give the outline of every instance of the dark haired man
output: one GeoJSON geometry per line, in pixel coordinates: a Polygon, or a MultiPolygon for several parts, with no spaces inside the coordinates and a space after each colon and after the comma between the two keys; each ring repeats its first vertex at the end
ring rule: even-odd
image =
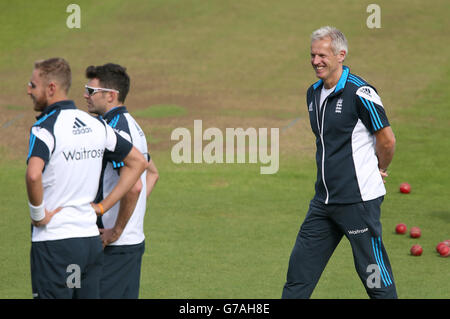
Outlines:
{"type": "MultiPolygon", "coordinates": [[[[84,96],[86,100],[89,112],[94,113],[101,117],[117,132],[136,147],[143,154],[148,157],[149,165],[147,171],[142,174],[140,179],[132,189],[106,214],[102,216],[99,225],[104,247],[104,263],[101,284],[101,298],[137,299],[139,295],[139,290],[141,263],[145,245],[145,239],[143,225],[146,208],[146,199],[150,194],[159,177],[158,172],[148,152],[145,134],[135,120],[128,112],[124,104],[130,85],[130,80],[125,68],[116,64],[109,63],[101,66],[89,66],[86,70],[86,77],[89,79],[84,96]]],[[[100,184],[99,199],[107,196],[118,180],[123,168],[123,163],[119,161],[104,161],[102,178],[100,184]]]]}
{"type": "Polygon", "coordinates": [[[26,182],[32,226],[31,250],[30,257],[33,298],[99,298],[100,277],[103,257],[101,241],[96,223],[96,213],[100,214],[111,208],[136,182],[147,166],[145,159],[136,148],[114,131],[105,123],[76,108],[75,104],[67,98],[71,80],[70,65],[63,58],[53,58],[36,62],[27,91],[33,102],[35,111],[41,112],[31,129],[29,149],[27,160],[26,182]],[[123,161],[125,169],[113,191],[99,203],[92,204],[96,196],[104,157],[117,161],[123,161]]]}

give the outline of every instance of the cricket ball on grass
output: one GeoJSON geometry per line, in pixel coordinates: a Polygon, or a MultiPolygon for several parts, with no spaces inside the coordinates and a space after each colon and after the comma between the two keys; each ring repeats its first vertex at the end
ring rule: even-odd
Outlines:
{"type": "Polygon", "coordinates": [[[413,245],[410,250],[411,255],[416,256],[421,256],[423,252],[423,250],[421,246],[417,244],[415,245],[413,245]]]}
{"type": "Polygon", "coordinates": [[[446,257],[450,256],[450,247],[444,244],[440,247],[439,251],[438,251],[441,257],[446,257]]]}
{"type": "Polygon", "coordinates": [[[421,231],[419,227],[412,227],[410,231],[410,237],[413,238],[417,238],[421,237],[421,231]]]}
{"type": "Polygon", "coordinates": [[[401,183],[400,188],[400,192],[405,194],[409,194],[411,192],[411,188],[410,184],[405,182],[406,183],[401,183]]]}
{"type": "Polygon", "coordinates": [[[395,232],[398,234],[405,234],[407,232],[407,228],[406,224],[402,223],[396,225],[395,232]]]}
{"type": "Polygon", "coordinates": [[[436,246],[436,250],[439,254],[439,252],[442,246],[446,246],[447,245],[443,242],[441,242],[436,246]]]}

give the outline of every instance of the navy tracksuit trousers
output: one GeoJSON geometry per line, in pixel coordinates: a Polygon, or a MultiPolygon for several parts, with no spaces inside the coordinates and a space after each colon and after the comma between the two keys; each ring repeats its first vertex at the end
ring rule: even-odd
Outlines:
{"type": "Polygon", "coordinates": [[[286,284],[283,289],[282,298],[309,298],[313,291],[327,263],[344,234],[350,242],[353,252],[355,268],[370,298],[397,298],[392,269],[382,241],[382,229],[380,221],[380,207],[384,196],[373,200],[354,204],[338,205],[326,205],[313,199],[310,204],[308,212],[300,229],[293,249],[290,258],[286,284]]]}
{"type": "Polygon", "coordinates": [[[36,242],[32,242],[30,254],[31,276],[33,297],[36,299],[98,299],[100,296],[100,281],[102,270],[103,256],[102,242],[99,235],[91,237],[73,238],[36,242]]]}

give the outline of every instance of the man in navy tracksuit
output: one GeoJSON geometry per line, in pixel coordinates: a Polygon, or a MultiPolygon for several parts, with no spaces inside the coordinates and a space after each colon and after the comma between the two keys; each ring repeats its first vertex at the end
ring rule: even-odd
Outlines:
{"type": "Polygon", "coordinates": [[[352,248],[356,270],[370,298],[397,298],[393,275],[389,260],[382,241],[382,229],[380,221],[380,207],[385,194],[384,179],[387,175],[387,168],[393,157],[395,145],[395,138],[385,113],[382,102],[375,89],[362,78],[352,74],[343,62],[348,52],[347,42],[344,35],[337,29],[330,27],[323,27],[313,32],[311,43],[311,63],[319,80],[307,90],[307,102],[311,127],[316,137],[317,180],[315,186],[316,192],[299,232],[290,258],[286,284],[283,290],[282,298],[309,298],[313,291],[328,261],[343,235],[347,236],[352,248]]]}

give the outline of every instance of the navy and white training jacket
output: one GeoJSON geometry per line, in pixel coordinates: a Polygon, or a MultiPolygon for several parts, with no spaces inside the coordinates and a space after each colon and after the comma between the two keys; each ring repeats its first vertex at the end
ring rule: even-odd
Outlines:
{"type": "Polygon", "coordinates": [[[322,106],[319,105],[323,81],[319,80],[310,87],[307,92],[307,104],[310,117],[311,128],[316,137],[317,153],[316,151],[317,176],[314,199],[327,204],[347,204],[370,200],[383,196],[386,192],[383,181],[378,168],[378,159],[375,153],[376,138],[373,133],[390,125],[381,101],[375,88],[367,83],[363,78],[350,73],[349,67],[343,66],[343,72],[334,90],[323,102],[322,106]]]}
{"type": "MultiPolygon", "coordinates": [[[[125,106],[121,106],[111,109],[102,117],[114,131],[132,144],[150,161],[145,134],[134,118],[130,115],[125,106]]],[[[120,237],[114,242],[108,245],[114,246],[133,245],[142,243],[145,239],[144,230],[144,218],[146,211],[146,169],[141,175],[142,189],[139,195],[135,208],[120,237]]],[[[98,200],[107,196],[113,189],[118,182],[120,168],[124,166],[124,162],[118,162],[105,158],[103,165],[104,170],[101,177],[99,193],[97,199],[98,200]]],[[[117,219],[120,207],[120,200],[107,212],[102,217],[102,223],[104,228],[113,228],[117,219]]]]}

